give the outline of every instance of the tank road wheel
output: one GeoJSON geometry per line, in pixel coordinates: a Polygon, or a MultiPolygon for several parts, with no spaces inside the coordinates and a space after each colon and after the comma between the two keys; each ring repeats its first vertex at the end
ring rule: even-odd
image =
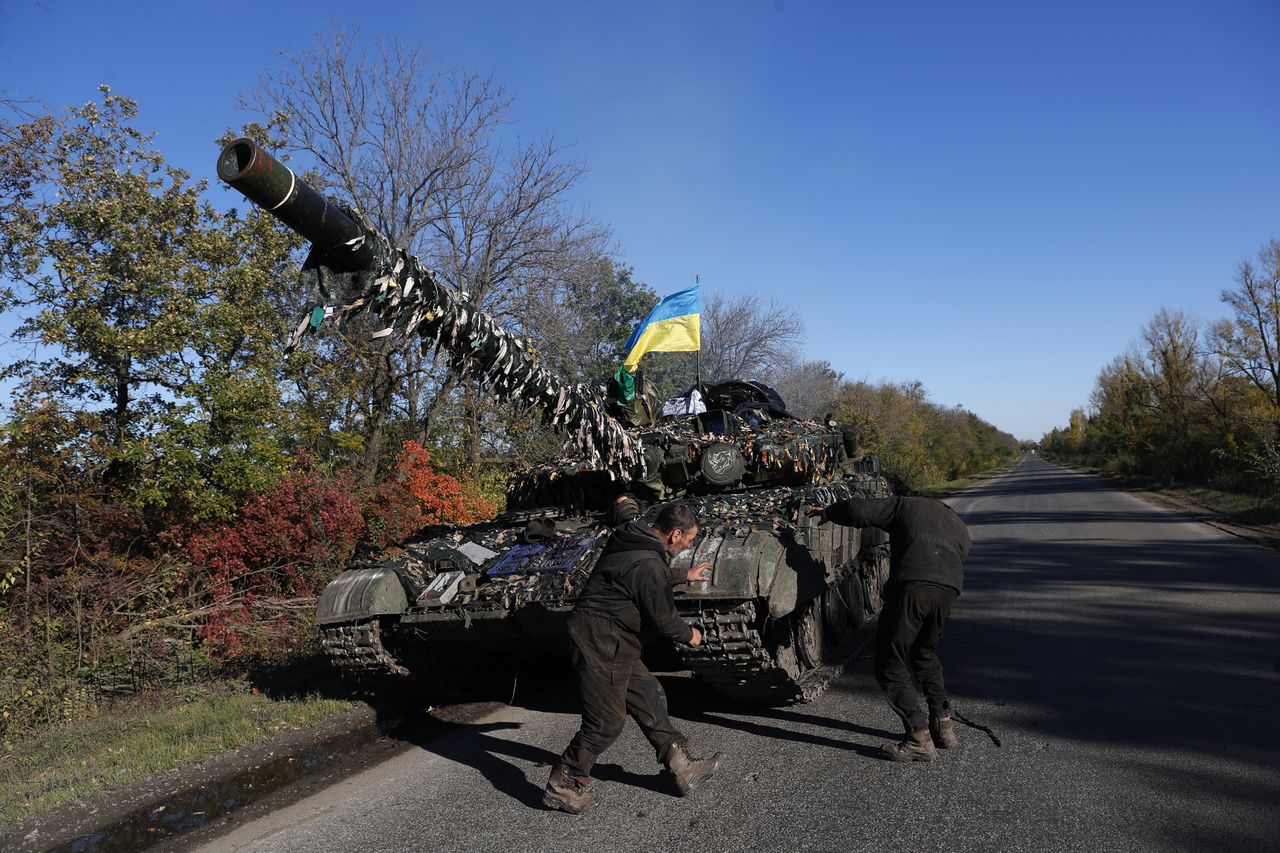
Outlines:
{"type": "Polygon", "coordinates": [[[820,597],[775,624],[773,629],[777,640],[775,658],[778,666],[794,681],[799,681],[805,674],[821,667],[825,643],[824,618],[824,597],[820,597]]]}
{"type": "Polygon", "coordinates": [[[859,566],[855,566],[853,570],[843,577],[835,588],[841,597],[850,621],[851,633],[859,628],[869,619],[871,614],[866,601],[863,582],[859,566]]]}
{"type": "Polygon", "coordinates": [[[351,678],[361,689],[376,693],[389,689],[402,689],[411,673],[384,644],[384,630],[389,619],[376,618],[323,626],[321,633],[322,647],[331,662],[343,676],[351,678]]]}
{"type": "Polygon", "coordinates": [[[823,612],[827,594],[823,593],[818,599],[805,608],[804,615],[795,623],[796,642],[796,656],[799,660],[804,671],[814,670],[821,666],[823,648],[826,644],[827,633],[823,629],[823,612]]]}
{"type": "Polygon", "coordinates": [[[887,575],[887,556],[881,554],[879,548],[869,553],[864,552],[859,562],[856,578],[861,590],[864,612],[869,618],[880,610],[882,603],[883,575],[887,575]]]}
{"type": "Polygon", "coordinates": [[[860,614],[850,609],[843,578],[839,582],[827,588],[821,597],[823,626],[826,640],[831,650],[839,649],[850,637],[860,622],[860,614]]]}

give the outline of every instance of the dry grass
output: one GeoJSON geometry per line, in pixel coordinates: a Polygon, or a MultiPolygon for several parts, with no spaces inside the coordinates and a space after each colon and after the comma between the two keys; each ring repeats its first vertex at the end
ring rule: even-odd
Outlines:
{"type": "Polygon", "coordinates": [[[0,756],[0,825],[13,823],[57,805],[76,800],[114,786],[124,785],[155,773],[192,764],[224,751],[237,748],[286,728],[304,726],[352,707],[351,702],[329,699],[273,700],[239,683],[223,683],[172,694],[154,694],[119,703],[95,715],[30,735],[0,756]]]}

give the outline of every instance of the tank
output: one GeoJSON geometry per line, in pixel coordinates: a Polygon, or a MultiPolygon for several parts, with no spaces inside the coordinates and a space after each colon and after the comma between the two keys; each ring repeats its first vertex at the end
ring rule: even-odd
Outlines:
{"type": "Polygon", "coordinates": [[[510,477],[506,511],[492,520],[465,526],[432,526],[391,547],[360,550],[320,595],[314,619],[325,651],[338,669],[378,685],[408,677],[431,681],[449,672],[485,670],[496,661],[568,652],[564,623],[611,531],[610,507],[620,494],[632,493],[650,521],[667,501],[684,500],[699,515],[700,532],[691,549],[673,559],[678,568],[709,561],[713,568],[708,581],[675,587],[678,611],[705,636],[699,648],[679,647],[680,663],[727,697],[762,704],[787,704],[820,696],[879,609],[888,570],[887,537],[878,530],[816,524],[803,510],[853,496],[888,496],[894,490],[872,457],[859,457],[853,435],[833,420],[813,421],[794,418],[776,392],[759,382],[731,381],[700,386],[700,412],[653,417],[653,406],[618,408],[599,388],[562,381],[542,365],[533,346],[506,331],[348,209],[322,197],[250,139],[229,144],[218,158],[219,177],[313,243],[303,271],[316,292],[287,346],[293,348],[310,330],[368,314],[374,337],[416,338],[501,400],[537,405],[545,422],[566,436],[565,455],[510,477]]]}

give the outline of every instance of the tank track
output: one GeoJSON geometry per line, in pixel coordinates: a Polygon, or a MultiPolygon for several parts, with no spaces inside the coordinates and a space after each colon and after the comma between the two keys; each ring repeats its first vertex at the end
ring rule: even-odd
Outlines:
{"type": "MultiPolygon", "coordinates": [[[[764,705],[780,705],[812,701],[824,693],[832,681],[844,671],[845,663],[859,647],[870,639],[870,631],[858,629],[837,648],[826,653],[823,660],[802,671],[792,672],[782,665],[771,652],[765,630],[761,629],[755,600],[734,605],[728,601],[723,609],[713,607],[714,602],[706,601],[696,614],[684,614],[686,621],[703,632],[703,642],[698,648],[681,648],[684,663],[701,679],[719,693],[736,701],[764,705]]],[[[771,624],[769,630],[784,636],[794,636],[809,612],[807,607],[771,624]]]]}
{"type": "Polygon", "coordinates": [[[363,682],[384,680],[390,677],[406,677],[412,674],[387,650],[382,641],[382,624],[378,618],[326,626],[322,630],[321,644],[328,658],[343,674],[352,676],[363,682]]]}
{"type": "Polygon", "coordinates": [[[715,602],[705,601],[696,614],[685,614],[686,622],[702,631],[703,641],[698,647],[681,649],[683,660],[696,675],[719,693],[733,699],[758,704],[787,704],[805,699],[804,687],[781,668],[766,649],[764,633],[755,627],[758,620],[756,603],[752,601],[720,609],[710,606],[715,602]]]}

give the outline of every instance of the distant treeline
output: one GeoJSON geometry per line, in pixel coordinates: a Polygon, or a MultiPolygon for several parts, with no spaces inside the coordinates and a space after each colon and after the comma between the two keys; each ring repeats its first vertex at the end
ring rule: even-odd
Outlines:
{"type": "Polygon", "coordinates": [[[1162,308],[1142,330],[1137,341],[1101,372],[1087,408],[1073,410],[1068,425],[1043,437],[1044,451],[1069,459],[1107,466],[1120,472],[1150,475],[1168,482],[1193,483],[1280,500],[1280,242],[1272,240],[1258,252],[1257,262],[1243,261],[1236,270],[1236,288],[1221,291],[1221,301],[1229,307],[1231,315],[1204,325],[1183,312],[1162,308]]]}
{"type": "MultiPolygon", "coordinates": [[[[309,622],[316,596],[360,544],[393,542],[428,522],[466,522],[501,510],[502,485],[510,471],[559,451],[560,442],[539,428],[536,413],[498,406],[483,391],[415,347],[385,348],[359,327],[316,338],[286,361],[280,348],[304,299],[295,281],[303,247],[267,215],[211,207],[204,183],[169,165],[134,122],[135,103],[104,89],[97,100],[56,115],[12,114],[0,124],[0,310],[12,340],[0,352],[0,376],[10,396],[0,426],[0,732],[82,712],[105,694],[131,692],[309,652],[317,643],[309,622]]],[[[626,337],[658,296],[610,258],[608,229],[569,210],[563,197],[580,173],[544,144],[504,151],[491,134],[505,121],[509,101],[491,81],[444,77],[416,102],[397,150],[370,111],[266,110],[273,123],[243,129],[277,148],[344,165],[313,177],[435,266],[443,280],[532,341],[547,364],[577,381],[598,381],[619,365],[626,337]],[[305,115],[343,115],[357,126],[334,133],[382,145],[371,159],[330,160],[305,115]],[[409,199],[390,190],[408,186],[432,190],[409,199]]],[[[776,385],[802,415],[833,414],[858,427],[861,444],[914,489],[1000,464],[1017,454],[1016,441],[970,413],[929,404],[922,385],[848,383],[825,363],[804,360],[795,312],[745,296],[706,301],[703,379],[758,378],[776,385]]],[[[338,39],[329,58],[367,76],[369,97],[401,97],[404,89],[378,77],[397,68],[353,59],[338,39]]],[[[263,96],[278,106],[301,94],[299,81],[273,80],[263,96]]],[[[422,85],[413,56],[398,73],[422,85]]],[[[301,67],[330,67],[306,54],[301,67]]]]}

